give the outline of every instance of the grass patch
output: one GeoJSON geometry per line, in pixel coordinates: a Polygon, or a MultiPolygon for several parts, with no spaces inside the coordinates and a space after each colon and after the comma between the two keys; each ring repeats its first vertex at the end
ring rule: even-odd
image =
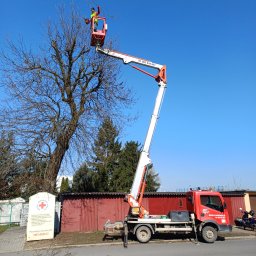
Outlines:
{"type": "Polygon", "coordinates": [[[5,225],[0,225],[0,233],[2,233],[11,227],[16,227],[20,225],[16,224],[12,223],[13,224],[5,225]]]}
{"type": "Polygon", "coordinates": [[[8,229],[9,227],[9,225],[0,225],[0,233],[2,233],[8,229]]]}

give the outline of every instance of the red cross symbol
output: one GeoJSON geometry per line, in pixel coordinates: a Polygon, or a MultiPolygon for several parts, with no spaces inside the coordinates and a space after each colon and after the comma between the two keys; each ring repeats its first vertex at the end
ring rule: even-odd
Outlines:
{"type": "Polygon", "coordinates": [[[38,205],[41,209],[42,210],[47,206],[46,202],[45,204],[44,201],[41,201],[38,205]]]}

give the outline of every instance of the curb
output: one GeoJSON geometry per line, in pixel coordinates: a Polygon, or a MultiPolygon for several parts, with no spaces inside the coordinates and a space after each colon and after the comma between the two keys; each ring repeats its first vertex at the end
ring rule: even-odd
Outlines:
{"type": "Polygon", "coordinates": [[[225,240],[230,240],[245,239],[256,239],[256,236],[254,235],[250,235],[246,236],[239,236],[229,237],[225,237],[225,240]]]}
{"type": "MultiPolygon", "coordinates": [[[[113,242],[111,243],[101,243],[87,244],[67,245],[56,245],[45,247],[35,248],[31,249],[33,248],[24,249],[23,251],[33,251],[51,249],[57,249],[66,248],[83,247],[87,247],[104,246],[108,246],[123,245],[123,242],[113,242]]],[[[187,242],[191,242],[194,244],[199,244],[202,242],[196,242],[193,240],[172,239],[171,239],[170,240],[154,241],[154,240],[149,242],[152,243],[156,243],[160,244],[163,243],[170,243],[187,242]]],[[[249,239],[256,239],[256,236],[250,235],[246,236],[238,236],[228,237],[224,237],[224,240],[230,240],[249,239]]],[[[139,242],[135,241],[131,241],[127,244],[140,244],[139,242]]],[[[1,255],[1,251],[0,253],[1,255]]]]}

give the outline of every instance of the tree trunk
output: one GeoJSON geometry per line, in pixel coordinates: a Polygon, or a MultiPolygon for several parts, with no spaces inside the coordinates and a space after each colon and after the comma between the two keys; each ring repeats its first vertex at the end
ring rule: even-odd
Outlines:
{"type": "Polygon", "coordinates": [[[57,145],[53,153],[50,158],[48,166],[45,173],[44,186],[43,186],[45,191],[51,193],[55,193],[56,191],[56,182],[57,178],[61,165],[63,159],[65,154],[69,147],[69,143],[76,129],[78,119],[74,120],[72,120],[66,133],[59,136],[58,140],[57,141],[57,145]]]}

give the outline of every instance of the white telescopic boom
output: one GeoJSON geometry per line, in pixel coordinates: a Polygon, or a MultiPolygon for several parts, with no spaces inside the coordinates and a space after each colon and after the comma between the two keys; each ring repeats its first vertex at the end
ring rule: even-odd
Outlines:
{"type": "Polygon", "coordinates": [[[130,193],[131,196],[136,200],[138,197],[140,192],[140,188],[141,180],[142,179],[145,165],[146,165],[152,162],[151,161],[149,157],[149,153],[150,147],[155,129],[156,127],[157,121],[159,117],[159,114],[161,106],[163,100],[164,94],[166,88],[166,84],[161,81],[159,84],[158,94],[157,95],[153,112],[148,130],[145,140],[144,146],[142,151],[140,157],[137,167],[133,183],[130,193]]]}
{"type": "Polygon", "coordinates": [[[96,51],[109,56],[123,60],[124,64],[135,63],[145,66],[153,68],[158,70],[158,75],[154,76],[145,71],[141,70],[140,68],[134,67],[142,72],[155,78],[158,83],[159,87],[158,92],[156,99],[154,108],[149,127],[146,137],[143,149],[140,156],[132,186],[129,196],[132,206],[140,206],[137,200],[140,192],[141,185],[143,181],[144,174],[144,170],[145,166],[152,162],[149,157],[149,152],[150,146],[156,125],[157,121],[159,117],[159,114],[165,91],[167,82],[166,81],[166,67],[163,65],[157,64],[147,60],[125,54],[113,50],[107,49],[103,49],[97,46],[96,51]]]}
{"type": "Polygon", "coordinates": [[[158,64],[151,62],[151,61],[136,57],[121,53],[113,50],[107,49],[103,49],[99,47],[96,47],[96,51],[112,57],[117,58],[123,60],[124,64],[128,64],[132,62],[135,63],[142,65],[160,70],[163,66],[163,65],[158,64]]]}

